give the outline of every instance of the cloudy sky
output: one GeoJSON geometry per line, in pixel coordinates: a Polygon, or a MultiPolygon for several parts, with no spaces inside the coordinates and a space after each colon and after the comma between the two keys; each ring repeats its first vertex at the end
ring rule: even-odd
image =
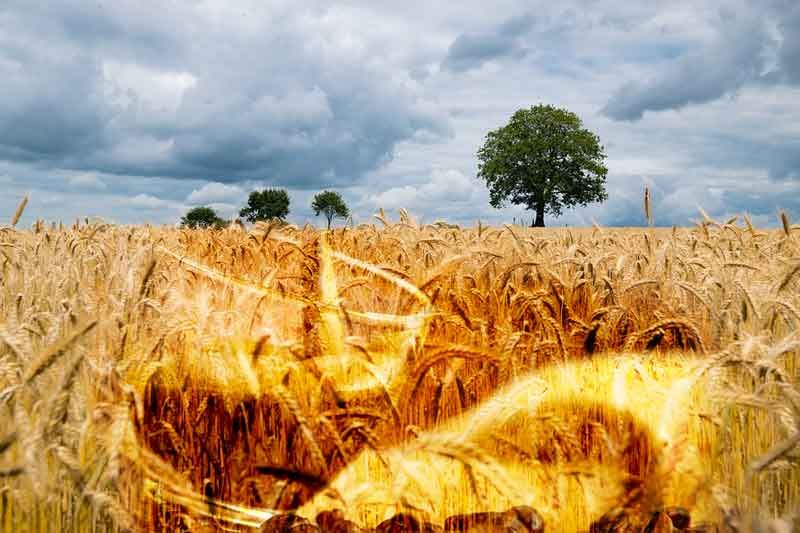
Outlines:
{"type": "Polygon", "coordinates": [[[491,209],[485,185],[476,178],[476,152],[488,131],[504,124],[515,110],[545,102],[575,111],[607,147],[609,201],[546,219],[548,224],[641,225],[643,187],[651,187],[657,224],[688,224],[699,216],[698,205],[717,218],[748,211],[759,224],[774,224],[779,208],[800,219],[800,3],[793,0],[631,2],[616,0],[545,1],[496,0],[488,10],[483,0],[463,0],[457,4],[416,0],[354,0],[332,3],[309,0],[1,0],[0,15],[0,220],[10,217],[22,196],[31,195],[23,225],[38,218],[69,221],[89,215],[120,223],[175,223],[191,205],[213,205],[226,217],[234,214],[254,188],[276,186],[289,188],[293,222],[314,221],[309,199],[323,187],[341,190],[358,221],[367,221],[380,206],[391,212],[402,206],[421,219],[501,223],[532,216],[519,208],[491,209]]]}

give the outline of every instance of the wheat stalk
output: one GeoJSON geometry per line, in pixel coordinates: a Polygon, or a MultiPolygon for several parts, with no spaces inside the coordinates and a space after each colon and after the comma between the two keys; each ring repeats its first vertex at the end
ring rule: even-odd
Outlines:
{"type": "Polygon", "coordinates": [[[11,227],[15,227],[19,221],[27,205],[28,201],[28,196],[25,196],[21,201],[18,206],[11,220],[11,227]]]}
{"type": "Polygon", "coordinates": [[[792,229],[787,213],[785,211],[781,211],[779,217],[781,221],[783,232],[786,237],[790,237],[792,229]]]}

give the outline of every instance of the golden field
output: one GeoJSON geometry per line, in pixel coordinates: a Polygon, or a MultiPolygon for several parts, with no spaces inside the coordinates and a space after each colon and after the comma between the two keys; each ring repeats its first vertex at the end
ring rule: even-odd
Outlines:
{"type": "Polygon", "coordinates": [[[39,222],[30,230],[0,227],[0,522],[4,531],[255,531],[272,515],[292,510],[312,520],[320,510],[342,509],[348,519],[366,529],[401,511],[439,525],[452,515],[529,505],[539,512],[548,531],[641,531],[659,509],[678,506],[709,531],[791,531],[800,505],[800,235],[785,217],[779,230],[756,230],[747,219],[718,222],[705,218],[691,229],[534,229],[515,226],[463,228],[443,223],[420,225],[402,210],[399,223],[388,222],[382,211],[375,223],[330,231],[265,224],[212,231],[86,223],[63,228],[39,222]]]}

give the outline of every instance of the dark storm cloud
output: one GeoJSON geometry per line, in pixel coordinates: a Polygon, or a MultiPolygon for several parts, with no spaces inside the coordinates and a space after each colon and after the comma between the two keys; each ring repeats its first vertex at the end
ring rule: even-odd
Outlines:
{"type": "Polygon", "coordinates": [[[704,136],[704,140],[696,145],[687,144],[687,152],[693,165],[711,167],[722,169],[735,169],[748,168],[765,170],[770,181],[800,181],[800,137],[795,137],[784,134],[763,135],[753,138],[753,132],[743,131],[723,132],[710,132],[704,136]]]}
{"type": "Polygon", "coordinates": [[[302,187],[351,183],[391,159],[396,144],[425,131],[428,136],[447,138],[451,133],[447,115],[392,77],[392,70],[376,61],[366,66],[366,56],[339,49],[314,23],[313,10],[263,13],[264,27],[252,28],[234,18],[229,28],[215,25],[213,15],[201,13],[200,4],[181,4],[182,9],[163,8],[159,2],[117,2],[106,5],[64,0],[39,9],[17,1],[0,8],[0,20],[5,31],[0,33],[0,159],[75,170],[90,170],[113,174],[212,179],[231,182],[257,178],[302,187]],[[150,78],[163,78],[163,93],[178,92],[172,109],[149,93],[150,78]]]}
{"type": "Polygon", "coordinates": [[[443,68],[455,72],[463,72],[478,68],[487,61],[519,53],[524,55],[524,50],[519,47],[518,37],[532,27],[535,18],[529,13],[511,18],[491,31],[483,33],[466,33],[458,36],[449,47],[447,55],[442,64],[443,68]]]}
{"type": "Polygon", "coordinates": [[[764,151],[774,154],[765,165],[768,169],[771,178],[781,180],[791,180],[800,182],[800,140],[795,140],[794,142],[784,145],[776,147],[773,146],[764,151]]]}
{"type": "Polygon", "coordinates": [[[0,99],[0,158],[21,161],[51,161],[87,155],[104,144],[103,131],[110,116],[98,82],[99,66],[92,56],[81,52],[67,52],[62,55],[49,54],[40,50],[9,46],[0,36],[0,85],[3,95],[0,99]]]}
{"type": "Polygon", "coordinates": [[[788,184],[785,188],[774,190],[727,190],[722,193],[723,202],[734,212],[748,213],[754,215],[763,215],[777,218],[780,209],[793,213],[800,213],[800,184],[788,184]]]}
{"type": "Polygon", "coordinates": [[[782,35],[783,40],[781,45],[779,58],[782,72],[785,78],[789,83],[796,84],[800,84],[800,5],[793,1],[781,3],[778,8],[780,15],[779,29],[782,35]]]}
{"type": "MultiPolygon", "coordinates": [[[[375,74],[350,69],[346,78],[303,89],[299,87],[276,96],[273,88],[256,83],[246,89],[246,95],[220,96],[225,88],[203,83],[188,91],[180,113],[186,113],[186,121],[196,123],[191,130],[174,132],[171,163],[183,174],[227,181],[266,178],[281,184],[310,187],[323,182],[339,185],[356,181],[366,172],[390,160],[395,143],[423,130],[442,136],[448,135],[447,123],[421,106],[406,94],[386,84],[375,74]],[[214,100],[210,110],[207,102],[214,100]]],[[[309,79],[319,79],[332,73],[319,72],[310,74],[309,79]]]]}
{"type": "MultiPolygon", "coordinates": [[[[739,161],[742,166],[747,166],[766,169],[770,178],[774,180],[783,181],[787,180],[800,182],[800,138],[792,139],[777,140],[772,143],[748,142],[744,140],[732,144],[741,150],[737,153],[733,149],[728,153],[734,162],[739,161]]],[[[730,165],[730,162],[720,162],[720,166],[730,165]]]]}
{"type": "Polygon", "coordinates": [[[716,42],[700,50],[692,51],[669,64],[655,77],[648,81],[628,82],[618,89],[603,109],[603,113],[616,120],[639,120],[645,111],[658,111],[680,108],[690,104],[709,102],[758,78],[761,70],[764,66],[762,54],[767,38],[764,26],[758,21],[737,21],[725,19],[721,34],[716,42]]]}
{"type": "Polygon", "coordinates": [[[602,110],[604,114],[616,120],[632,121],[641,119],[645,111],[661,111],[709,102],[736,91],[746,85],[784,83],[800,83],[800,6],[795,3],[779,1],[756,7],[742,4],[720,10],[715,18],[708,22],[717,34],[712,42],[698,45],[660,70],[658,74],[645,81],[630,81],[619,87],[602,110]],[[777,37],[770,32],[770,23],[775,24],[781,36],[777,37]],[[778,55],[773,63],[770,55],[778,55]]]}

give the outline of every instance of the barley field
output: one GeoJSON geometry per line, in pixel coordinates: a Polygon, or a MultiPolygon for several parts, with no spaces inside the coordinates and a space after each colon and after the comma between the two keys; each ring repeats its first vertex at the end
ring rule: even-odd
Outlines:
{"type": "MultiPolygon", "coordinates": [[[[394,223],[381,211],[372,223],[330,231],[261,223],[250,229],[197,230],[78,222],[69,227],[38,222],[29,229],[16,228],[19,212],[0,232],[0,521],[3,531],[284,531],[291,519],[311,531],[357,531],[442,531],[467,515],[521,509],[541,520],[546,531],[793,531],[800,527],[800,234],[784,214],[778,230],[755,229],[746,217],[717,222],[704,215],[695,227],[663,229],[460,227],[444,223],[420,224],[403,210],[394,223]],[[336,517],[339,529],[326,526],[325,517],[336,517]]],[[[525,529],[474,527],[468,531],[539,531],[529,519],[525,529]]]]}

